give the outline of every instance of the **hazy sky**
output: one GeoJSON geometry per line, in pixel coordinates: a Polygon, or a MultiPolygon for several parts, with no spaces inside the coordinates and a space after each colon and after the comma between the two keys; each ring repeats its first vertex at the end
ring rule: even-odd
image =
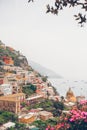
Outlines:
{"type": "Polygon", "coordinates": [[[27,58],[36,62],[42,65],[55,71],[62,76],[68,78],[85,79],[86,81],[87,77],[87,38],[86,40],[87,34],[87,26],[83,27],[85,28],[80,28],[77,24],[77,23],[74,19],[73,15],[74,13],[80,11],[75,9],[76,10],[70,9],[71,10],[65,9],[66,10],[60,12],[58,16],[44,13],[46,12],[46,5],[51,1],[55,1],[53,0],[35,0],[38,2],[28,4],[26,0],[0,0],[0,39],[7,45],[11,46],[16,49],[21,51],[27,58]]]}

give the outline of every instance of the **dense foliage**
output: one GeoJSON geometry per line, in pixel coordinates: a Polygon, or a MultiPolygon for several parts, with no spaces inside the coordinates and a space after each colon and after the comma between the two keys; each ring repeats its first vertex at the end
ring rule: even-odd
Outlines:
{"type": "Polygon", "coordinates": [[[39,120],[36,121],[32,124],[36,126],[41,130],[45,130],[48,124],[52,126],[55,126],[57,124],[57,120],[55,119],[50,119],[45,121],[39,120]]]}
{"type": "Polygon", "coordinates": [[[70,114],[65,114],[61,116],[58,122],[57,128],[58,126],[59,130],[87,130],[87,112],[85,112],[78,110],[72,110],[68,113],[70,114]]]}
{"type": "Polygon", "coordinates": [[[46,111],[52,112],[55,117],[60,116],[62,113],[62,109],[63,111],[65,107],[63,103],[61,102],[54,101],[52,100],[47,99],[43,101],[35,104],[33,104],[30,106],[26,108],[30,109],[34,108],[34,109],[38,108],[42,108],[46,111]]]}
{"type": "Polygon", "coordinates": [[[18,123],[18,116],[13,113],[5,111],[0,111],[0,125],[2,125],[10,121],[15,122],[15,127],[13,129],[12,127],[7,129],[8,130],[29,130],[29,128],[26,128],[26,125],[21,123],[18,123]]]}
{"type": "Polygon", "coordinates": [[[23,93],[25,93],[27,97],[35,93],[37,88],[36,86],[32,84],[27,84],[29,85],[24,85],[22,89],[23,93]]]}
{"type": "Polygon", "coordinates": [[[14,114],[10,112],[4,111],[0,111],[0,125],[1,125],[9,121],[10,121],[14,122],[18,120],[17,116],[14,114]]]}
{"type": "Polygon", "coordinates": [[[32,105],[27,108],[30,109],[35,108],[33,109],[39,108],[43,108],[44,110],[48,110],[49,111],[53,110],[53,101],[48,99],[44,100],[35,104],[30,104],[32,105]]]}
{"type": "MultiPolygon", "coordinates": [[[[42,130],[87,130],[87,108],[86,110],[87,106],[87,99],[86,101],[82,101],[77,104],[78,105],[73,106],[73,107],[72,109],[67,112],[69,113],[63,113],[62,111],[62,114],[60,116],[56,115],[57,116],[53,119],[51,119],[44,121],[39,120],[34,122],[33,124],[40,128],[42,130]]],[[[61,103],[55,102],[57,103],[54,103],[50,104],[56,106],[57,111],[59,109],[63,109],[63,107],[61,103]]]]}
{"type": "Polygon", "coordinates": [[[48,77],[46,76],[42,76],[42,80],[45,82],[46,82],[48,77]]]}
{"type": "Polygon", "coordinates": [[[71,109],[73,110],[69,110],[68,113],[62,113],[62,115],[58,118],[57,123],[57,125],[55,125],[55,129],[53,130],[87,130],[87,109],[83,109],[86,108],[87,108],[87,101],[81,101],[76,107],[76,105],[71,109]]]}

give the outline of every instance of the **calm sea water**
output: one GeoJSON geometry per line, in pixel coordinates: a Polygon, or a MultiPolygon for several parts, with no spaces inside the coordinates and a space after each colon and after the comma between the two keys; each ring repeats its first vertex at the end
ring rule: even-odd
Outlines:
{"type": "Polygon", "coordinates": [[[87,100],[87,81],[83,80],[74,80],[60,79],[55,79],[49,78],[49,80],[52,84],[57,90],[60,95],[60,96],[64,96],[65,97],[67,90],[68,92],[68,90],[70,86],[73,92],[74,92],[75,96],[85,96],[87,100]]]}

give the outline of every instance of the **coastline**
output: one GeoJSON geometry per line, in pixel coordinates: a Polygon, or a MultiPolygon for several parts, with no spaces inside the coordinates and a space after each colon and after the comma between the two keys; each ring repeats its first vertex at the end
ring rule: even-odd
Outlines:
{"type": "Polygon", "coordinates": [[[87,98],[87,82],[83,80],[69,80],[62,78],[63,79],[52,78],[48,78],[48,79],[51,83],[56,89],[60,95],[65,97],[66,93],[70,86],[72,90],[75,94],[75,96],[85,96],[86,100],[87,98]]]}

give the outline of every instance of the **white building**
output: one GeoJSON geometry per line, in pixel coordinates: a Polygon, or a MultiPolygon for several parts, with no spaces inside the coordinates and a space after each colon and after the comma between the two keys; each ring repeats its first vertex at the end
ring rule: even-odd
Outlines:
{"type": "Polygon", "coordinates": [[[1,85],[0,86],[1,93],[2,91],[4,95],[7,95],[12,94],[12,86],[9,84],[3,84],[1,85]]]}
{"type": "Polygon", "coordinates": [[[11,127],[15,127],[15,123],[11,122],[7,122],[9,123],[6,123],[2,126],[6,129],[11,127]]]}

